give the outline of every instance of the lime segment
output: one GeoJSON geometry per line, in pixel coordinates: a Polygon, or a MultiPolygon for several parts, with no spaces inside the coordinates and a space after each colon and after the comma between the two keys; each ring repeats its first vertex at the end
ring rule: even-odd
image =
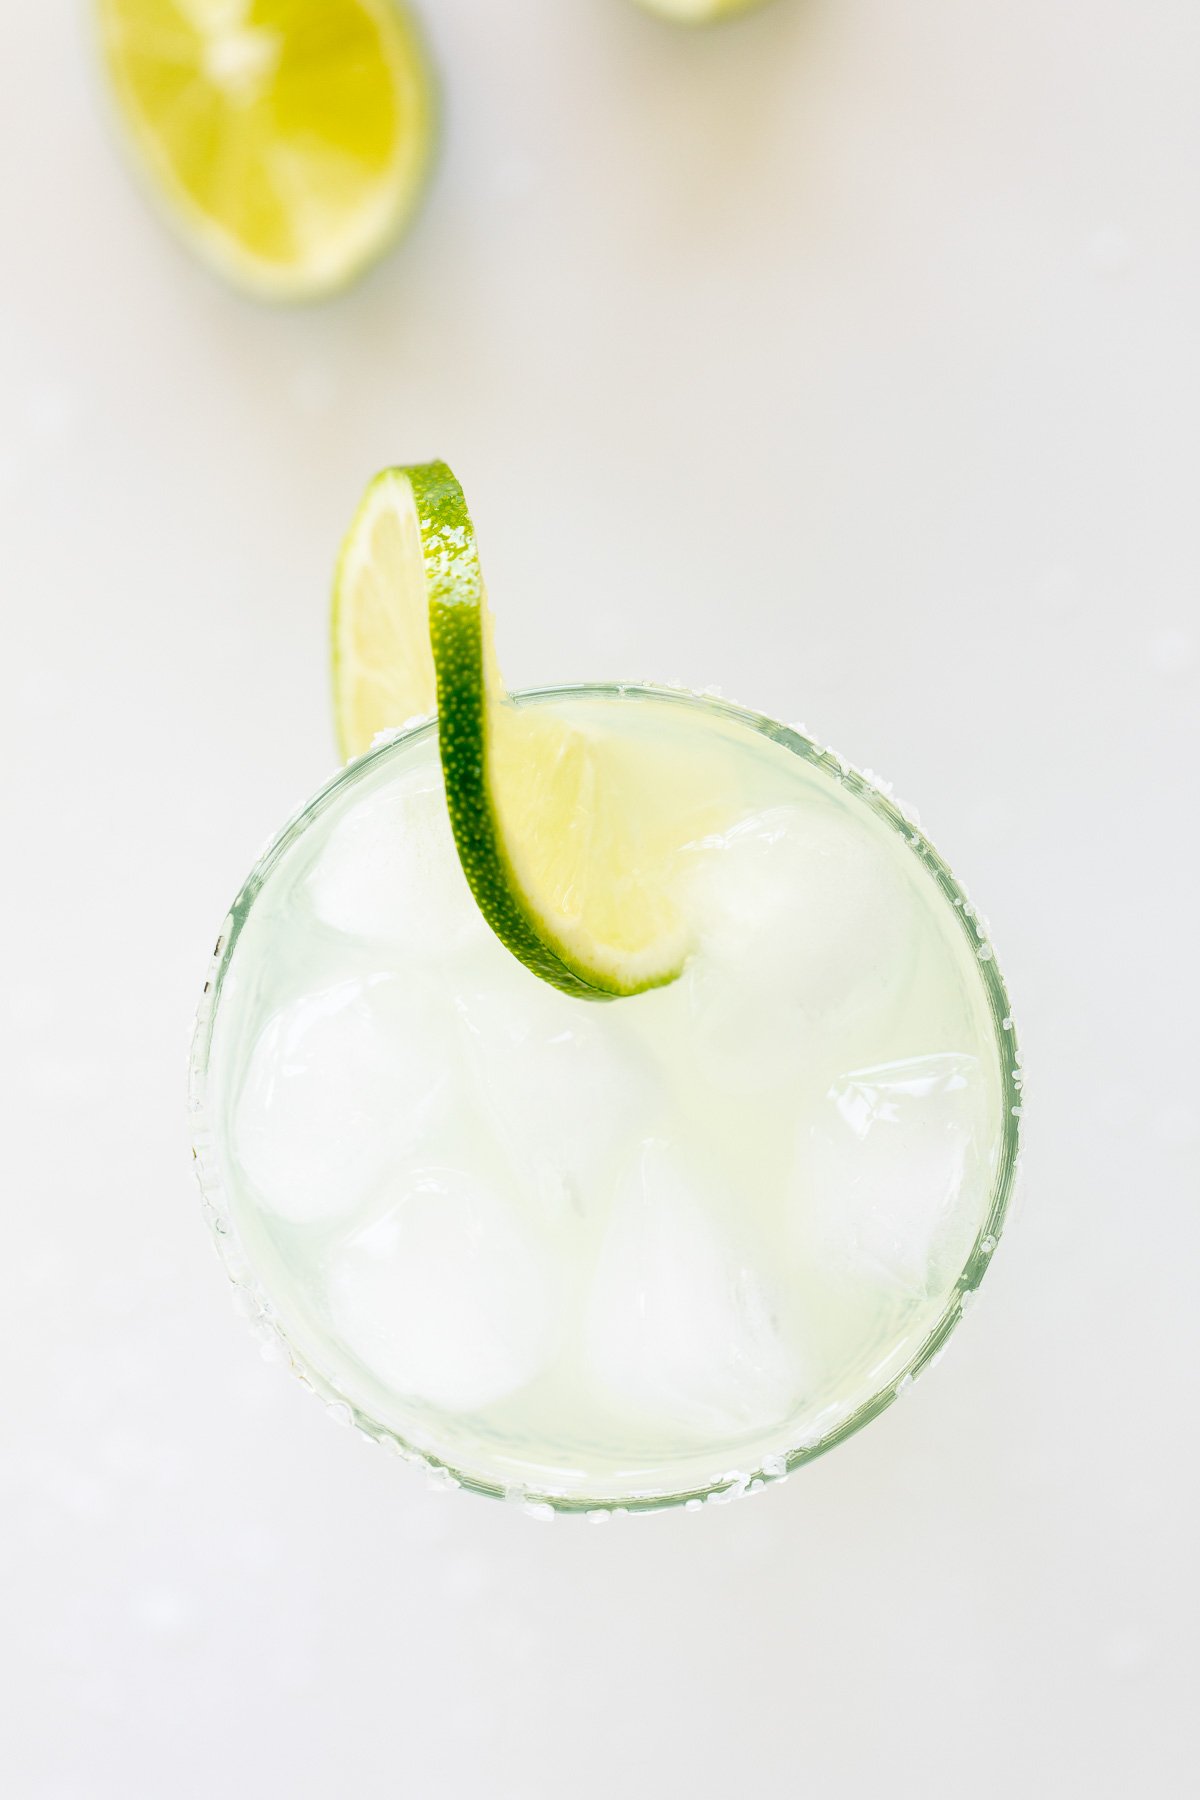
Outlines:
{"type": "Polygon", "coordinates": [[[437,690],[427,606],[420,603],[424,582],[424,550],[411,485],[404,471],[385,470],[370,483],[343,543],[335,577],[332,622],[332,655],[335,721],[340,751],[345,759],[364,754],[378,734],[436,710],[437,690]]]}

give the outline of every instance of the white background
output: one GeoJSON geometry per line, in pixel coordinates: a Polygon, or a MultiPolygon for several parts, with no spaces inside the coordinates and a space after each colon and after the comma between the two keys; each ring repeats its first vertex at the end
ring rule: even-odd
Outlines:
{"type": "Polygon", "coordinates": [[[1197,434],[1200,368],[1200,18],[1193,0],[786,0],[721,30],[689,36],[612,0],[427,0],[445,94],[444,149],[423,216],[402,249],[354,293],[316,311],[270,312],[226,293],[164,235],[115,155],[79,8],[28,0],[0,23],[3,922],[3,1145],[0,1787],[13,1800],[289,1800],[795,1793],[820,1797],[1184,1796],[1195,1773],[1184,1730],[1196,1693],[1198,1115],[1196,1046],[1197,434]],[[218,921],[264,838],[332,768],[324,625],[331,558],[363,482],[381,463],[442,454],[460,471],[476,514],[512,682],[647,676],[705,684],[816,731],[912,800],[989,915],[1023,1023],[1031,1075],[1025,1207],[946,1363],[862,1437],[751,1503],[594,1529],[426,1491],[420,1477],[334,1426],[257,1348],[233,1314],[190,1179],[182,1089],[188,1024],[218,921]]]}

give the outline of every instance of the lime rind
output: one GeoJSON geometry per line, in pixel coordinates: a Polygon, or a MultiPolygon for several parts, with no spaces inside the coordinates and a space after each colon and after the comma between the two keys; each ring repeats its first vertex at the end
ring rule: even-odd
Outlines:
{"type": "Polygon", "coordinates": [[[491,644],[490,618],[472,524],[461,487],[445,463],[437,462],[403,471],[410,480],[425,552],[430,634],[437,677],[439,747],[452,829],[468,884],[485,920],[502,942],[532,973],[564,992],[585,998],[611,998],[618,991],[596,971],[585,971],[547,943],[512,862],[504,849],[504,832],[492,798],[489,763],[498,706],[502,705],[491,644]]]}

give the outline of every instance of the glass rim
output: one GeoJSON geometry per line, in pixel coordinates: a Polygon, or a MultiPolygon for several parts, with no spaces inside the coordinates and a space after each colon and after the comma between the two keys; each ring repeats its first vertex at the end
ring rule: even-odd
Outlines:
{"type": "Polygon", "coordinates": [[[956,916],[977,965],[991,1020],[1000,1079],[1001,1114],[998,1153],[986,1215],[936,1322],[896,1376],[818,1437],[763,1460],[772,1467],[736,1472],[705,1485],[668,1492],[635,1491],[622,1498],[564,1495],[525,1485],[515,1489],[480,1477],[408,1442],[353,1403],[291,1343],[239,1239],[226,1195],[219,1148],[207,1107],[208,1064],[221,990],[245,919],[272,869],[315,820],[379,761],[435,731],[434,713],[382,735],[367,751],[336,770],[304,804],[294,810],[254,861],[221,925],[197,1009],[189,1054],[188,1102],[193,1163],[208,1221],[241,1312],[255,1324],[266,1357],[285,1362],[304,1387],[318,1396],[338,1420],[428,1471],[438,1486],[457,1487],[492,1498],[522,1501],[535,1515],[588,1514],[595,1518],[727,1500],[775,1483],[854,1435],[893,1404],[941,1355],[987,1272],[1012,1208],[1020,1164],[1023,1078],[1018,1036],[1007,989],[985,923],[949,865],[886,783],[795,728],[715,694],[675,685],[612,681],[541,686],[516,691],[508,697],[520,705],[591,699],[664,702],[702,711],[752,730],[802,758],[851,792],[907,842],[956,916]]]}

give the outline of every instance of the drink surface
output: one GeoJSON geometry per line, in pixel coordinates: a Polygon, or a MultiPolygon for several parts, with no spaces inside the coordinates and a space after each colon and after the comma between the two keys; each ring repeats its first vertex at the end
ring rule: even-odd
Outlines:
{"type": "Polygon", "coordinates": [[[637,997],[599,1005],[552,990],[514,960],[484,925],[459,868],[448,822],[434,728],[414,731],[353,766],[283,835],[235,906],[205,1040],[203,1109],[210,1187],[219,1189],[240,1277],[259,1291],[294,1354],[329,1398],[343,1397],[368,1424],[480,1485],[578,1504],[683,1496],[782,1462],[828,1438],[904,1376],[986,1264],[1008,1191],[1012,1049],[1001,1026],[1004,991],[958,891],[919,835],[873,793],[791,733],[768,734],[736,710],[638,689],[581,691],[547,700],[589,730],[616,734],[652,781],[704,796],[678,875],[698,946],[680,980],[637,997]],[[721,828],[703,831],[708,801],[721,828]]]}

